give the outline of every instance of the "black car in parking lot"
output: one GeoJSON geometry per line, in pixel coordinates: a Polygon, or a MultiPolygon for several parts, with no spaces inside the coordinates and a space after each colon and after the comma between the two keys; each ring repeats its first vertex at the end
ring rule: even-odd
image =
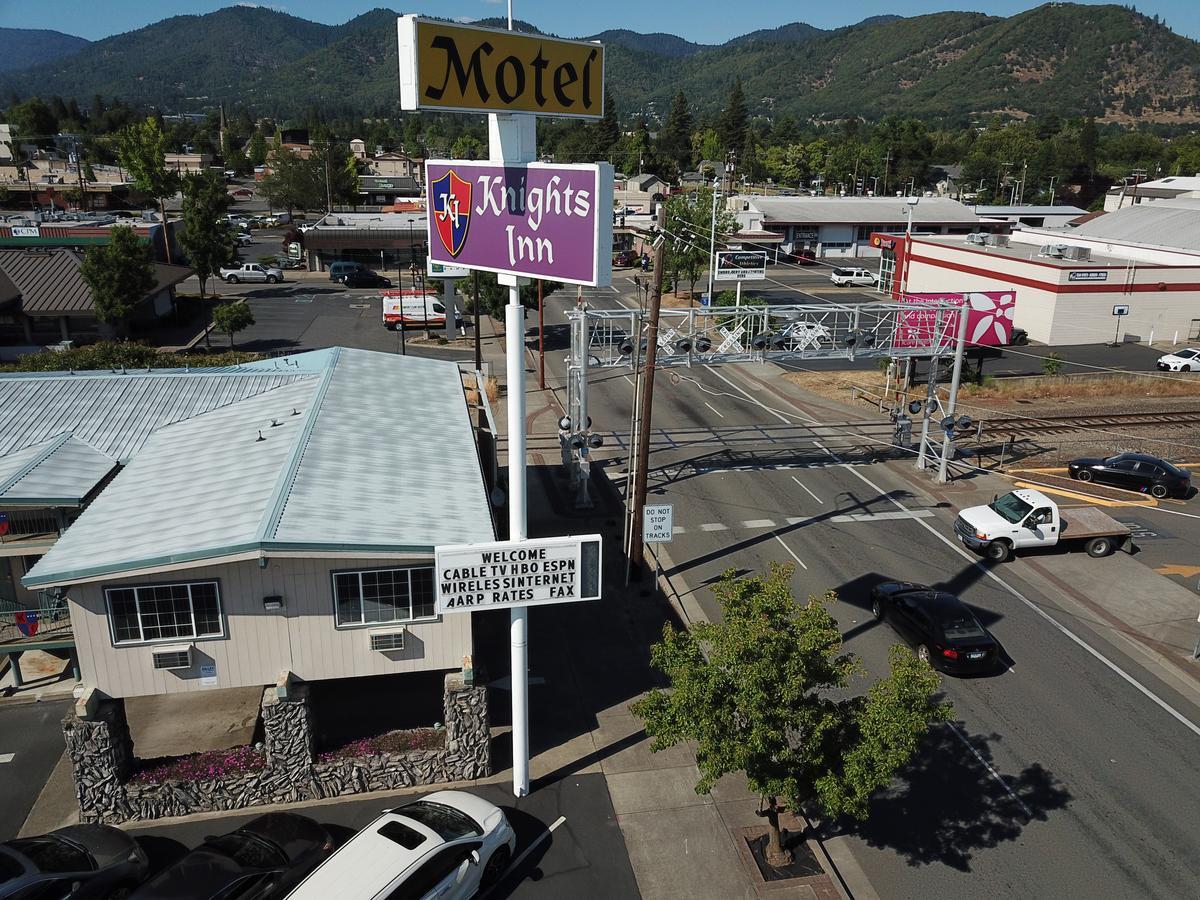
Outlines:
{"type": "Polygon", "coordinates": [[[887,622],[915,651],[917,656],[937,669],[950,674],[970,674],[994,671],[1000,663],[1000,645],[969,608],[955,595],[923,585],[905,582],[883,582],[871,590],[872,612],[876,618],[887,622]]]}
{"type": "Polygon", "coordinates": [[[271,900],[283,897],[333,852],[333,841],[324,827],[308,817],[291,813],[280,812],[261,815],[229,834],[207,837],[203,843],[160,872],[133,893],[129,900],[271,900]]]}
{"type": "Polygon", "coordinates": [[[351,288],[392,287],[392,280],[368,269],[360,269],[347,272],[342,278],[343,285],[351,288]]]}
{"type": "Polygon", "coordinates": [[[1093,482],[1150,494],[1156,498],[1175,497],[1186,498],[1190,492],[1190,473],[1154,456],[1138,453],[1124,453],[1107,458],[1079,458],[1068,463],[1068,470],[1071,477],[1083,482],[1093,482]]]}
{"type": "Polygon", "coordinates": [[[44,835],[14,839],[0,845],[0,898],[48,898],[69,897],[84,900],[107,897],[112,893],[132,887],[145,878],[148,868],[148,857],[130,835],[112,826],[83,823],[64,827],[44,835]]]}

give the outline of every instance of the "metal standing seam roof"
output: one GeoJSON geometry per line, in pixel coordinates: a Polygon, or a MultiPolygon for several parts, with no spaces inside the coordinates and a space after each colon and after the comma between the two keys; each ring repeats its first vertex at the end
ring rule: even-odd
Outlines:
{"type": "Polygon", "coordinates": [[[21,296],[20,290],[16,286],[5,274],[1,269],[0,271],[0,305],[11,302],[21,296]]]}
{"type": "Polygon", "coordinates": [[[140,372],[0,373],[0,460],[14,452],[69,432],[100,452],[122,462],[134,456],[155,429],[272,390],[314,375],[298,371],[233,368],[217,370],[204,369],[140,372]]]}
{"type": "MultiPolygon", "coordinates": [[[[736,199],[746,201],[762,213],[767,223],[851,224],[901,224],[907,221],[905,198],[893,197],[808,197],[741,196],[736,199]]],[[[922,198],[913,208],[913,224],[978,224],[982,219],[968,207],[950,198],[922,198]]]]}
{"type": "Polygon", "coordinates": [[[79,505],[119,463],[115,460],[67,433],[54,439],[0,459],[0,505],[61,506],[79,505]]]}
{"type": "MultiPolygon", "coordinates": [[[[439,544],[494,540],[494,531],[457,364],[451,362],[337,348],[296,357],[304,368],[323,360],[327,366],[318,378],[306,378],[158,430],[23,580],[28,587],[67,584],[184,562],[225,559],[280,550],[430,552],[439,544]]],[[[277,361],[255,363],[261,371],[277,361]]]]}
{"type": "Polygon", "coordinates": [[[1200,200],[1183,200],[1175,199],[1128,206],[1082,223],[1071,229],[1070,234],[1083,237],[1175,249],[1200,253],[1200,200]]]}
{"type": "MultiPolygon", "coordinates": [[[[81,275],[82,254],[72,249],[55,247],[35,250],[19,249],[0,249],[0,273],[12,283],[21,299],[21,311],[27,314],[52,313],[92,314],[94,307],[91,289],[81,275]]],[[[182,281],[194,272],[189,267],[154,263],[155,285],[148,296],[182,281]]],[[[3,300],[3,284],[0,282],[0,300],[3,300]]]]}

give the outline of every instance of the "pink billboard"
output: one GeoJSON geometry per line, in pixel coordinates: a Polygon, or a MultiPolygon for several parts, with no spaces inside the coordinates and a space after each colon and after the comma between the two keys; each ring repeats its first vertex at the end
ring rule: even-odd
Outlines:
{"type": "Polygon", "coordinates": [[[900,299],[900,303],[911,304],[914,309],[903,314],[899,322],[894,345],[900,349],[938,345],[952,348],[957,341],[958,319],[956,314],[942,311],[940,340],[934,340],[938,330],[937,304],[967,308],[966,347],[1007,345],[1011,341],[1015,303],[1015,290],[1003,291],[906,294],[900,299]]]}

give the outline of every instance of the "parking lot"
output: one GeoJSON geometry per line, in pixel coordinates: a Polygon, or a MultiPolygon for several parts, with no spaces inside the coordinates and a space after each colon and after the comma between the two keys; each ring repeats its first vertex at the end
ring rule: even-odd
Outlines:
{"type": "MultiPolygon", "coordinates": [[[[602,774],[581,774],[562,779],[518,800],[512,796],[507,784],[474,786],[471,791],[502,807],[517,835],[517,846],[507,877],[483,897],[553,898],[571,897],[604,898],[636,897],[639,893],[602,774]]],[[[253,819],[254,811],[245,814],[199,817],[182,824],[131,823],[127,828],[147,850],[154,870],[164,868],[210,835],[227,833],[253,819]]],[[[289,807],[290,811],[308,815],[326,826],[338,846],[384,811],[424,795],[415,793],[386,800],[378,798],[289,807]]]]}

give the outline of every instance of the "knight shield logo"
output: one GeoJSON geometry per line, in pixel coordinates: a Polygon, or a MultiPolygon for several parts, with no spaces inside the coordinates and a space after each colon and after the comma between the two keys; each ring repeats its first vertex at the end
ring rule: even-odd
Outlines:
{"type": "Polygon", "coordinates": [[[438,234],[442,244],[452,257],[457,257],[465,245],[471,214],[471,203],[472,185],[450,170],[445,175],[433,182],[433,212],[438,234]]]}
{"type": "Polygon", "coordinates": [[[39,622],[39,614],[35,611],[18,611],[14,613],[14,621],[19,631],[26,637],[31,637],[35,636],[38,630],[39,622]]]}

